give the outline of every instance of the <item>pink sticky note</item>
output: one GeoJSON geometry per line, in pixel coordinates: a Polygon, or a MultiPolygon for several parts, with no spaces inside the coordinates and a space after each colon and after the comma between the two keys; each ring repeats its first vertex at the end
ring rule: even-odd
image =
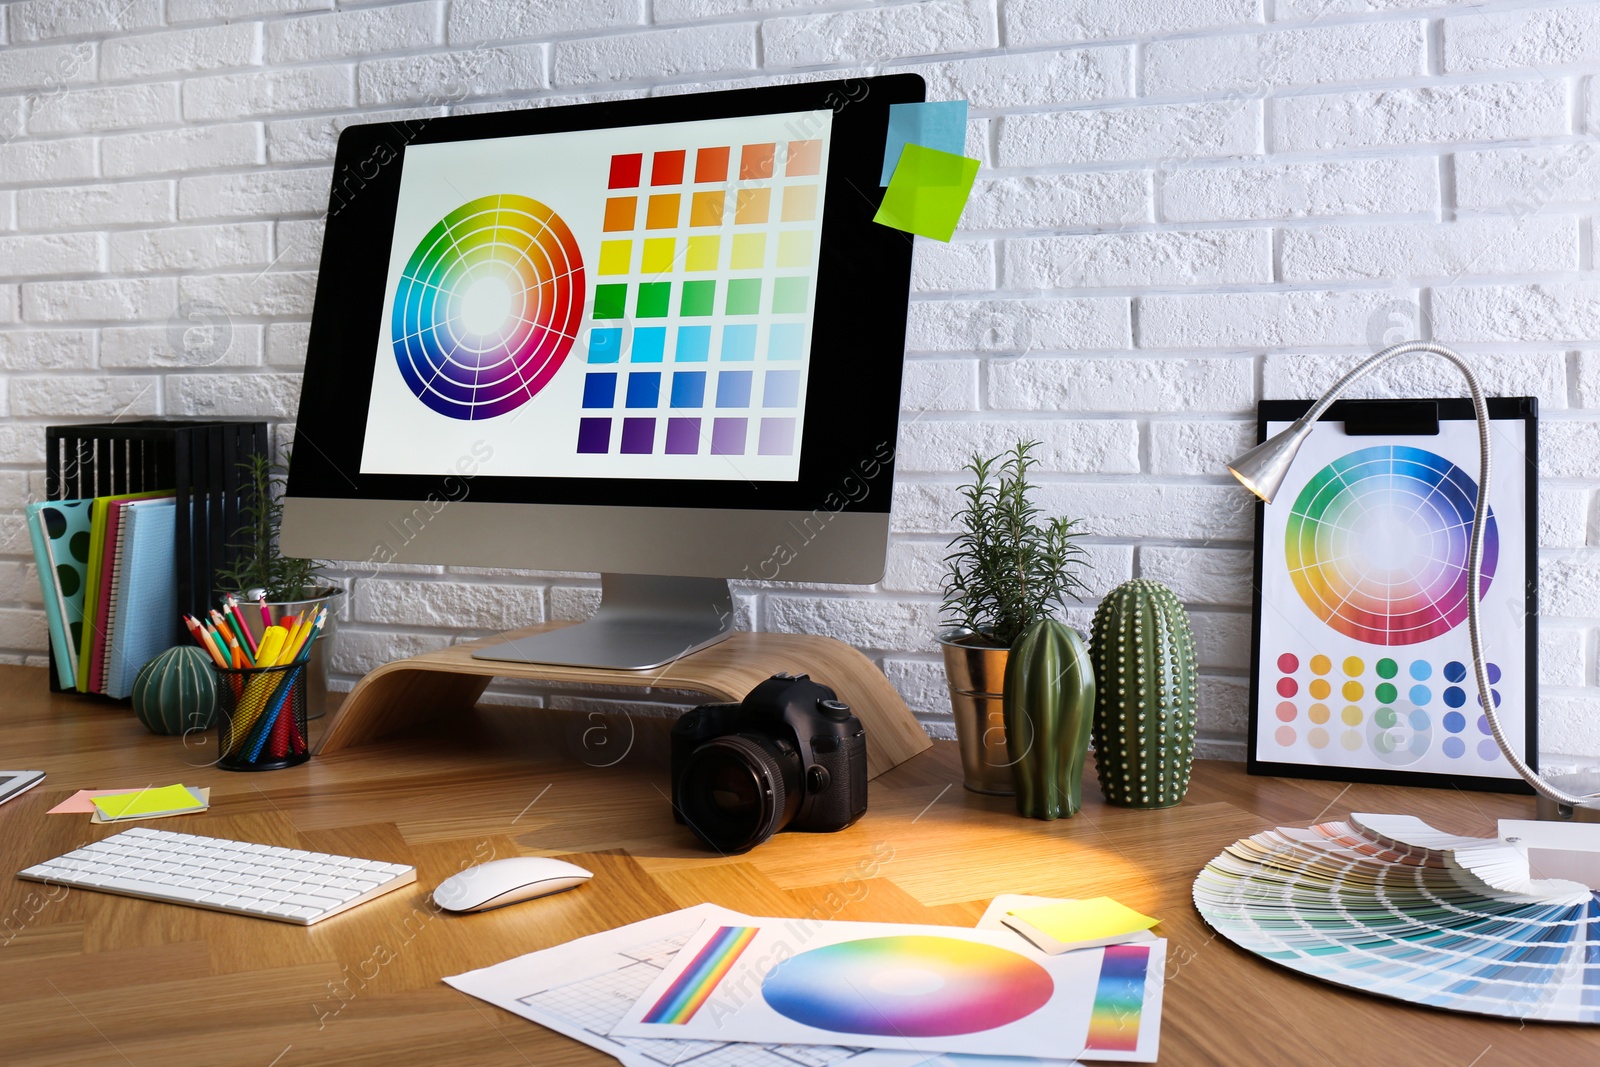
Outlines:
{"type": "Polygon", "coordinates": [[[47,814],[70,813],[92,813],[96,810],[91,798],[140,792],[138,789],[110,789],[108,790],[80,790],[48,811],[47,814]]]}

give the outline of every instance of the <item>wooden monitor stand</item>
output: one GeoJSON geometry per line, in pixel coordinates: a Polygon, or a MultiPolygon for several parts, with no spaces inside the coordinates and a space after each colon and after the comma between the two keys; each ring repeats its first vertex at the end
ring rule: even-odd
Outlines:
{"type": "MultiPolygon", "coordinates": [[[[823,636],[737,632],[716,644],[654,670],[641,671],[532,664],[473,659],[472,650],[479,642],[461,644],[378,667],[360,680],[330,719],[315,752],[325,755],[358,746],[433,716],[468,712],[494,677],[641,688],[656,687],[702,692],[711,701],[739,701],[760,682],[779,672],[804,673],[835,690],[862,721],[867,734],[869,775],[875,777],[930,747],[931,742],[883,673],[863,653],[837,640],[823,636]]],[[[485,639],[486,644],[571,624],[549,623],[485,639]]]]}

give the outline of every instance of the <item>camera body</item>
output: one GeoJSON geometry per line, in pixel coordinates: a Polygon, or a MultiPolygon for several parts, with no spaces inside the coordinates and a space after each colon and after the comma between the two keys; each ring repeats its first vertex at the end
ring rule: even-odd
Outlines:
{"type": "Polygon", "coordinates": [[[744,851],[779,831],[834,832],[857,822],[867,808],[867,751],[863,724],[830,688],[801,675],[779,674],[757,685],[742,702],[700,705],[682,716],[671,733],[671,768],[674,817],[715,848],[725,852],[744,851]]]}

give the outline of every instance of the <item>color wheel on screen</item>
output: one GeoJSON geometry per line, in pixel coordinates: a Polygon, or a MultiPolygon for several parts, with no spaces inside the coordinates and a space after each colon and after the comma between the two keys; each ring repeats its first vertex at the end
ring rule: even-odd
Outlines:
{"type": "MultiPolygon", "coordinates": [[[[1332,461],[1315,474],[1296,498],[1288,520],[1284,551],[1290,576],[1299,597],[1314,614],[1339,633],[1369,644],[1391,646],[1420,643],[1450,632],[1466,619],[1469,593],[1468,544],[1477,492],[1476,482],[1450,460],[1425,449],[1402,445],[1383,445],[1357,450],[1332,461]]],[[[1499,554],[1499,532],[1491,509],[1485,529],[1480,597],[1488,594],[1499,554]]]]}
{"type": "Polygon", "coordinates": [[[451,211],[428,232],[411,255],[396,290],[391,325],[395,358],[407,387],[432,410],[455,420],[482,420],[509,413],[539,393],[561,367],[577,336],[585,299],[584,271],[577,242],[560,215],[526,195],[501,194],[477,198],[451,211]]]}

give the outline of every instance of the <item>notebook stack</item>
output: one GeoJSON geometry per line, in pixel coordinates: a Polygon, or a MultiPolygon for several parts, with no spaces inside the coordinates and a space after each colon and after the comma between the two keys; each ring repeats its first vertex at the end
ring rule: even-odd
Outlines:
{"type": "Polygon", "coordinates": [[[172,619],[176,617],[175,499],[170,490],[29,505],[27,518],[51,634],[53,661],[60,687],[121,698],[129,696],[138,669],[175,641],[172,619]]]}

